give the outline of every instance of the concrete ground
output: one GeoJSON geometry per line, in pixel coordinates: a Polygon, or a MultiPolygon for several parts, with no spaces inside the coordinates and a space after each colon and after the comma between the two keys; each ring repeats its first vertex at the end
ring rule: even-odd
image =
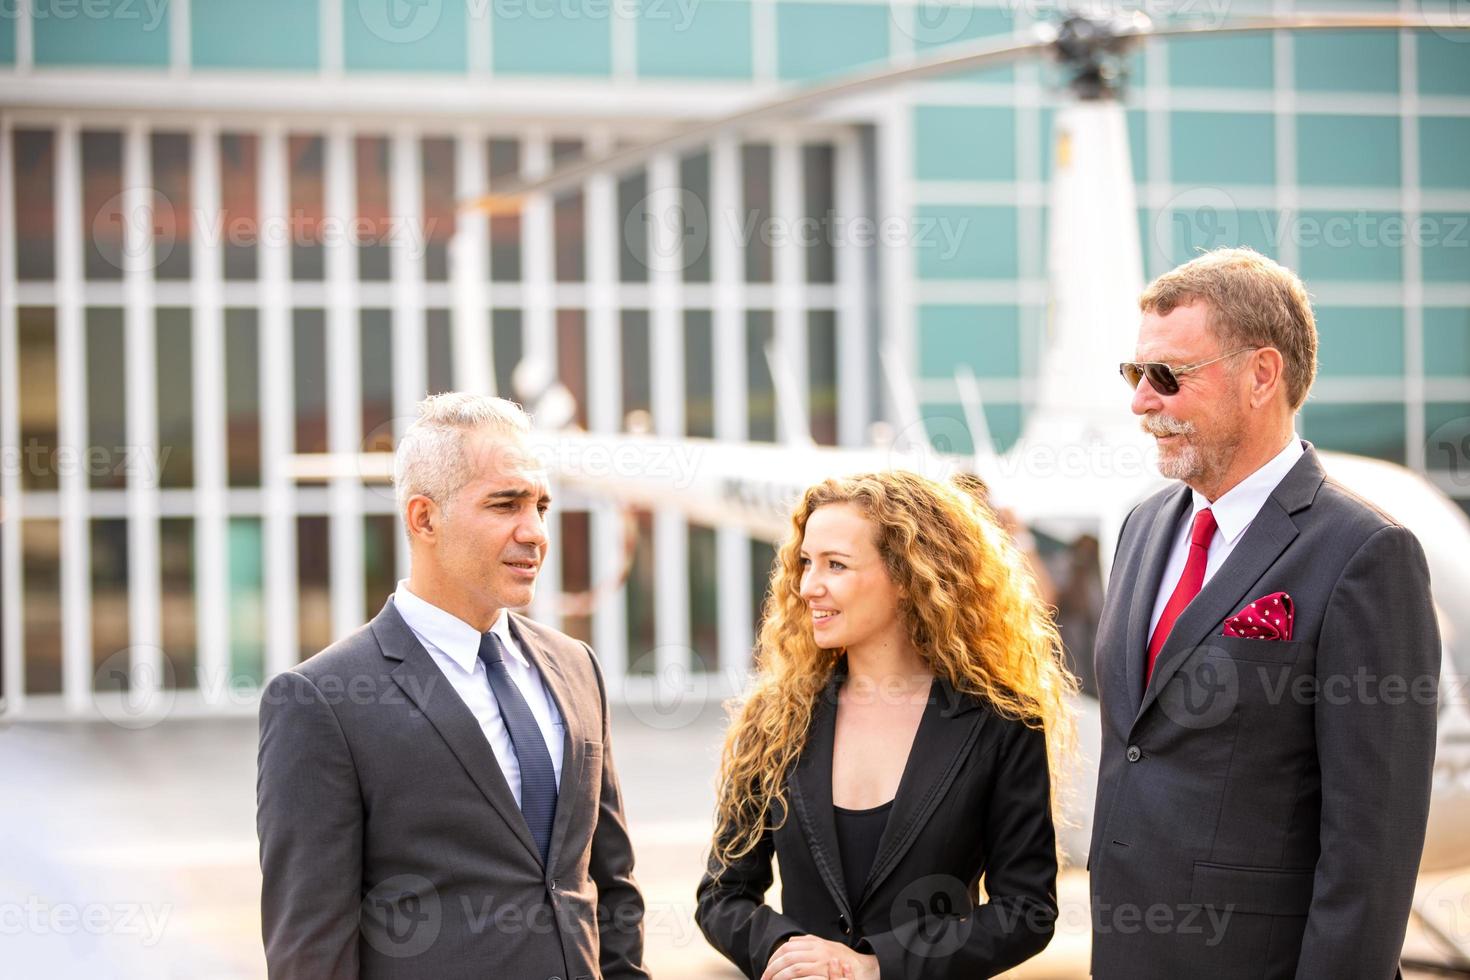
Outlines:
{"type": "MultiPolygon", "coordinates": [[[[255,719],[170,720],[142,730],[125,730],[103,722],[14,724],[0,729],[0,766],[5,790],[0,825],[5,852],[0,874],[0,977],[51,980],[114,978],[232,980],[266,975],[259,939],[259,876],[254,825],[255,719]]],[[[651,709],[618,709],[613,737],[638,857],[637,875],[648,900],[648,962],[657,978],[736,978],[737,974],[707,946],[692,922],[694,892],[703,860],[713,802],[713,778],[722,722],[718,706],[710,704],[686,724],[671,728],[651,709]]],[[[1070,870],[1061,879],[1062,927],[1047,951],[1009,976],[1031,980],[1081,978],[1088,974],[1087,891],[1085,874],[1070,870]]],[[[1470,875],[1469,871],[1423,879],[1420,894],[1445,931],[1470,939],[1470,875]]],[[[1410,934],[1409,953],[1431,959],[1440,955],[1417,928],[1410,934]]]]}

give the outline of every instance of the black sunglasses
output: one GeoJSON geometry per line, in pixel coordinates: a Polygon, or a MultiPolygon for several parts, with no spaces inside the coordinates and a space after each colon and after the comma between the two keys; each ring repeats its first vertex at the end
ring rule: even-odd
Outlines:
{"type": "Polygon", "coordinates": [[[1130,388],[1136,390],[1140,381],[1146,377],[1151,387],[1160,395],[1174,395],[1180,390],[1179,378],[1221,360],[1249,351],[1261,349],[1257,346],[1239,348],[1206,360],[1177,367],[1161,362],[1124,362],[1119,365],[1119,372],[1130,388]]]}

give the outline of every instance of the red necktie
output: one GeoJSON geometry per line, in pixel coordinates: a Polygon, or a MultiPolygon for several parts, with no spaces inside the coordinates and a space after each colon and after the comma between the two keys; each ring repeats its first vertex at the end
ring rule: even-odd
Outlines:
{"type": "Polygon", "coordinates": [[[1187,560],[1179,581],[1170,597],[1156,626],[1148,647],[1145,687],[1151,677],[1156,659],[1177,619],[1202,588],[1208,557],[1208,548],[1217,526],[1212,510],[1206,508],[1197,513],[1193,523],[1187,560]]]}

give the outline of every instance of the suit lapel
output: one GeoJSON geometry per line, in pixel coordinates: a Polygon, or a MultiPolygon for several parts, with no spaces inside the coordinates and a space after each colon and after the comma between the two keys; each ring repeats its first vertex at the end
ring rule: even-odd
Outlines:
{"type": "Polygon", "coordinates": [[[406,696],[425,716],[448,745],[477,787],[536,861],[540,863],[540,853],[481,726],[401,617],[391,599],[370,625],[386,658],[399,661],[391,675],[406,696]]]}
{"type": "Polygon", "coordinates": [[[1227,559],[1201,591],[1179,616],[1157,659],[1154,672],[1135,719],[1135,723],[1156,699],[1159,692],[1190,654],[1224,619],[1233,614],[1248,597],[1248,590],[1266,573],[1299,533],[1293,514],[1309,506],[1325,476],[1314,451],[1308,445],[1307,450],[1265,502],[1227,559]]]}
{"type": "Polygon", "coordinates": [[[832,798],[832,773],[837,697],[837,693],[846,674],[845,664],[840,664],[814,707],[807,743],[789,782],[792,805],[807,840],[812,859],[836,906],[851,917],[847,888],[841,868],[832,798]]]}
{"type": "MultiPolygon", "coordinates": [[[[929,703],[923,713],[869,877],[862,890],[861,905],[894,870],[918,837],[965,763],[987,715],[974,698],[958,694],[947,681],[936,678],[931,688],[929,703]]],[[[828,794],[830,803],[830,767],[829,763],[828,794]]]]}
{"type": "Polygon", "coordinates": [[[1162,580],[1179,524],[1190,505],[1192,496],[1188,488],[1181,484],[1174,494],[1164,500],[1154,517],[1152,526],[1144,530],[1142,555],[1132,587],[1124,653],[1126,665],[1128,703],[1136,717],[1143,694],[1145,670],[1149,637],[1148,633],[1153,606],[1159,591],[1164,586],[1162,580]]]}
{"type": "Polygon", "coordinates": [[[572,791],[580,785],[585,755],[585,736],[579,712],[572,700],[570,688],[557,660],[540,640],[529,621],[513,613],[509,615],[511,632],[535,665],[560,714],[564,727],[563,763],[548,859],[549,866],[555,867],[561,844],[565,837],[578,794],[572,791]]]}

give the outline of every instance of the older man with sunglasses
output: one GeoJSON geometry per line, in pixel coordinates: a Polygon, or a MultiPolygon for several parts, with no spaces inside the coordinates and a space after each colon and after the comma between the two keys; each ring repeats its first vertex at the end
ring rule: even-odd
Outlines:
{"type": "Polygon", "coordinates": [[[1246,248],[1207,253],[1159,278],[1143,293],[1136,360],[1120,366],[1142,425],[1157,440],[1160,471],[1179,482],[1136,507],[1123,526],[1097,635],[1095,660],[1102,716],[1101,770],[1089,860],[1094,933],[1091,972],[1099,980],[1387,979],[1396,976],[1429,810],[1441,649],[1422,547],[1409,531],[1335,482],[1293,427],[1316,373],[1317,332],[1307,293],[1296,275],[1246,248]]]}

